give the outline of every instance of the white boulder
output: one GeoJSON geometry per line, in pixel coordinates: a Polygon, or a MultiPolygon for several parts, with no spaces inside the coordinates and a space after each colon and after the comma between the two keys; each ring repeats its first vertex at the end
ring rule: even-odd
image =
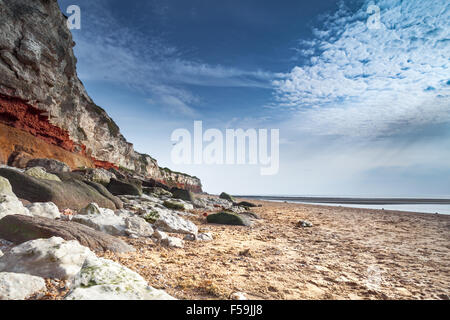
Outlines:
{"type": "Polygon", "coordinates": [[[200,241],[210,241],[214,240],[212,233],[199,233],[197,236],[197,240],[200,241]]]}
{"type": "Polygon", "coordinates": [[[196,235],[198,233],[198,229],[196,225],[190,221],[182,218],[174,212],[169,210],[157,209],[159,215],[159,219],[154,223],[154,226],[163,231],[171,233],[192,234],[196,235]]]}
{"type": "Polygon", "coordinates": [[[46,289],[46,285],[43,278],[30,275],[26,274],[12,273],[6,272],[0,272],[0,300],[23,300],[46,289]]]}
{"type": "Polygon", "coordinates": [[[12,188],[8,180],[5,178],[1,176],[0,177],[0,194],[3,195],[15,196],[15,195],[12,190],[12,188]]]}
{"type": "Polygon", "coordinates": [[[8,215],[14,215],[16,214],[21,215],[32,216],[31,215],[28,209],[24,207],[21,201],[14,195],[13,196],[9,195],[4,195],[0,194],[0,219],[8,215]]]}
{"type": "Polygon", "coordinates": [[[5,178],[0,176],[0,219],[8,215],[20,214],[21,215],[31,215],[29,211],[24,207],[22,203],[13,192],[9,181],[5,178]]]}
{"type": "Polygon", "coordinates": [[[116,214],[111,210],[100,208],[99,213],[82,215],[75,215],[72,219],[72,221],[80,223],[102,232],[115,236],[126,236],[125,216],[116,214]]]}
{"type": "Polygon", "coordinates": [[[136,216],[130,216],[125,219],[125,225],[126,229],[125,231],[128,236],[136,238],[143,237],[150,237],[153,235],[154,231],[150,224],[144,219],[136,216]]]}
{"type": "Polygon", "coordinates": [[[166,246],[172,248],[184,248],[184,242],[182,239],[175,237],[170,237],[170,236],[166,238],[161,240],[161,245],[166,246]]]}
{"type": "Polygon", "coordinates": [[[86,247],[82,246],[76,240],[68,241],[58,237],[53,237],[49,239],[39,239],[26,242],[11,249],[0,258],[0,272],[6,272],[23,273],[48,278],[52,278],[66,280],[71,278],[79,272],[87,257],[95,257],[94,253],[86,247]]]}
{"type": "Polygon", "coordinates": [[[184,241],[180,239],[175,237],[171,237],[167,234],[164,232],[159,230],[155,230],[153,237],[154,242],[160,243],[162,245],[168,247],[179,248],[183,248],[184,246],[184,241]]]}
{"type": "Polygon", "coordinates": [[[80,272],[75,278],[73,282],[73,288],[66,297],[66,300],[174,300],[174,298],[163,291],[152,288],[147,283],[139,274],[115,262],[101,258],[93,258],[89,257],[85,262],[80,272]]]}
{"type": "Polygon", "coordinates": [[[51,219],[57,219],[61,218],[61,213],[60,213],[58,208],[54,203],[50,202],[46,203],[33,203],[29,205],[25,206],[33,216],[37,216],[46,218],[51,219]]]}

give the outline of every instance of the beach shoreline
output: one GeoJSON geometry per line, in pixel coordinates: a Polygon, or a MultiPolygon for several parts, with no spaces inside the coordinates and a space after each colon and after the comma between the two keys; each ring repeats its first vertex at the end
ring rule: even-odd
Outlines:
{"type": "Polygon", "coordinates": [[[115,260],[139,273],[154,287],[163,289],[179,299],[228,299],[233,292],[243,292],[251,299],[285,300],[314,299],[448,299],[450,294],[450,216],[407,212],[260,201],[255,200],[254,203],[263,206],[251,209],[260,217],[251,228],[242,227],[207,224],[202,210],[196,210],[195,215],[189,218],[199,227],[200,232],[210,232],[215,236],[212,242],[186,242],[185,249],[167,249],[156,246],[148,239],[123,239],[138,249],[133,254],[106,254],[107,258],[115,260]],[[299,221],[309,221],[313,227],[305,228],[299,226],[299,221]]]}

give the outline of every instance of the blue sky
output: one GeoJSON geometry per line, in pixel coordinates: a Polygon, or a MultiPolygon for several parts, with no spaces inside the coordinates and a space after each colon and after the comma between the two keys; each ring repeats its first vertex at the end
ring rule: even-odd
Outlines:
{"type": "Polygon", "coordinates": [[[450,196],[450,75],[449,68],[450,46],[450,4],[446,0],[318,1],[174,1],[59,0],[62,10],[75,3],[81,7],[82,30],[73,30],[79,75],[91,97],[113,117],[126,137],[138,151],[150,154],[162,165],[200,177],[207,192],[227,191],[236,194],[285,194],[393,196],[450,196]],[[248,165],[234,166],[176,165],[171,162],[171,132],[178,128],[193,129],[193,120],[202,120],[204,128],[257,128],[280,129],[280,172],[273,176],[260,176],[258,167],[248,165]],[[373,4],[380,8],[380,29],[369,29],[366,23],[373,13],[366,9],[373,4]]]}

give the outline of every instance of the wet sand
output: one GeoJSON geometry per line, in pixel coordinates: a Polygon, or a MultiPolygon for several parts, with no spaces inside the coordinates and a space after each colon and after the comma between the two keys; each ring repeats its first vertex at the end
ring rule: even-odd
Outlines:
{"type": "Polygon", "coordinates": [[[450,216],[352,208],[254,201],[264,206],[251,210],[261,217],[253,227],[207,225],[202,211],[197,211],[195,217],[189,218],[199,226],[200,232],[212,232],[215,238],[212,242],[185,242],[185,249],[168,249],[156,245],[149,239],[123,239],[137,248],[136,253],[117,255],[106,253],[106,257],[117,261],[141,274],[154,287],[163,289],[179,299],[228,299],[233,292],[245,292],[250,299],[450,299],[450,216]],[[314,225],[310,228],[296,227],[299,220],[307,220],[314,225]]]}

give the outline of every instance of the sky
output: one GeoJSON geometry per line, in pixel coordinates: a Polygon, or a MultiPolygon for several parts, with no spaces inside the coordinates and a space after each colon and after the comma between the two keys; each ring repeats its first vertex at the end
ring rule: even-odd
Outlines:
{"type": "Polygon", "coordinates": [[[72,4],[81,8],[81,29],[73,31],[78,74],[93,100],[107,111],[118,124],[123,135],[134,144],[136,150],[156,158],[161,166],[200,177],[205,191],[212,193],[226,192],[243,195],[329,195],[352,196],[450,196],[450,4],[447,0],[313,1],[279,1],[135,0],[126,2],[115,0],[58,0],[63,13],[72,4]],[[194,121],[202,121],[204,130],[217,129],[225,134],[225,129],[279,129],[279,171],[272,175],[261,175],[260,164],[176,164],[171,156],[174,145],[170,135],[177,129],[194,130],[194,121]]]}

